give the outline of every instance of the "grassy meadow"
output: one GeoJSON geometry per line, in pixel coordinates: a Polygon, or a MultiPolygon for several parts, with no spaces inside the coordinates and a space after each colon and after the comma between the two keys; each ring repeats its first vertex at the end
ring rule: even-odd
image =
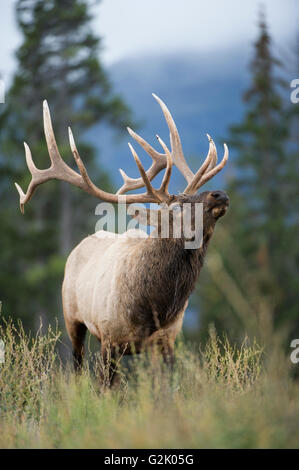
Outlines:
{"type": "Polygon", "coordinates": [[[97,378],[100,368],[104,368],[99,356],[95,355],[86,363],[81,376],[75,376],[70,364],[63,364],[57,355],[60,332],[50,328],[45,336],[40,333],[30,337],[25,334],[20,323],[6,322],[0,329],[0,337],[5,341],[5,362],[0,365],[0,448],[222,448],[286,448],[299,447],[299,384],[292,378],[293,372],[289,357],[284,355],[278,345],[267,351],[248,339],[238,348],[234,347],[225,339],[218,338],[212,328],[209,341],[203,349],[192,347],[180,339],[176,348],[176,364],[174,372],[171,376],[163,364],[142,355],[123,362],[120,385],[111,390],[104,389],[97,378]]]}

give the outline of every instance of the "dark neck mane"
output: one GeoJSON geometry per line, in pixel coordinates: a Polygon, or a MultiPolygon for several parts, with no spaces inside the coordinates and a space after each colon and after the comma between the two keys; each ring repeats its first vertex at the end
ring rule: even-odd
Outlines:
{"type": "Polygon", "coordinates": [[[137,270],[135,279],[132,280],[140,294],[134,306],[132,313],[132,321],[146,329],[152,331],[170,324],[175,320],[179,312],[183,310],[185,304],[194,288],[200,272],[211,234],[204,234],[203,243],[201,247],[197,249],[185,249],[183,239],[148,239],[149,242],[142,253],[143,261],[138,265],[143,267],[137,270]]]}

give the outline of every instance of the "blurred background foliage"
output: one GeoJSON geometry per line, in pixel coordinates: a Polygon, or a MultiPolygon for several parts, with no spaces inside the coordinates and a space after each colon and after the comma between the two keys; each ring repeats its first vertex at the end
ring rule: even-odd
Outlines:
{"type": "MultiPolygon", "coordinates": [[[[63,326],[60,292],[66,256],[79,241],[94,230],[94,201],[88,196],[64,183],[50,182],[43,186],[26,207],[23,218],[18,212],[18,196],[12,184],[15,180],[25,189],[31,179],[20,144],[25,140],[29,144],[36,164],[40,169],[50,166],[42,126],[42,101],[46,98],[49,102],[56,137],[63,157],[68,164],[73,165],[67,138],[67,127],[71,124],[76,140],[93,180],[105,190],[112,190],[114,185],[107,172],[107,160],[104,166],[90,135],[100,122],[119,131],[127,125],[134,125],[132,114],[124,98],[118,94],[101,62],[101,38],[94,34],[92,27],[92,2],[81,0],[17,0],[15,9],[16,19],[24,41],[17,51],[17,70],[0,112],[0,221],[0,298],[3,303],[3,315],[21,319],[26,329],[37,329],[41,318],[45,326],[57,317],[63,326]]],[[[268,32],[265,15],[261,13],[246,79],[247,89],[237,100],[243,100],[243,117],[217,138],[228,142],[231,153],[229,179],[221,185],[228,191],[231,201],[230,212],[218,224],[192,302],[192,312],[200,321],[187,322],[186,335],[193,339],[205,340],[210,324],[214,323],[218,331],[225,331],[233,341],[242,341],[246,332],[266,343],[277,329],[287,335],[298,336],[299,326],[298,292],[299,288],[299,167],[299,106],[291,103],[289,97],[290,91],[286,68],[291,65],[298,76],[299,48],[294,50],[287,64],[280,60],[268,32]]],[[[198,139],[198,131],[190,126],[188,132],[198,139]]],[[[222,113],[234,115],[233,110],[223,108],[222,113]]],[[[217,98],[210,106],[217,107],[217,98]]]]}
{"type": "Polygon", "coordinates": [[[202,335],[206,332],[207,324],[213,321],[219,330],[226,330],[232,339],[240,339],[246,332],[264,342],[270,341],[276,329],[283,335],[298,336],[299,320],[298,296],[299,268],[299,147],[295,137],[298,133],[298,107],[285,98],[290,86],[284,78],[283,64],[277,59],[273,50],[264,15],[260,14],[258,37],[254,45],[253,56],[249,67],[250,85],[243,95],[245,111],[242,121],[230,127],[228,134],[228,143],[235,156],[233,163],[235,171],[227,187],[231,200],[231,209],[219,227],[217,237],[211,246],[203,281],[198,284],[198,292],[204,304],[202,318],[202,335]]]}

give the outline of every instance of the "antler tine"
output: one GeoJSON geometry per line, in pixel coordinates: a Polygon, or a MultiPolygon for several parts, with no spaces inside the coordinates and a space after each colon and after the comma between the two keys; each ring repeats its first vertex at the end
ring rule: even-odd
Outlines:
{"type": "Polygon", "coordinates": [[[31,152],[29,146],[24,142],[25,151],[25,155],[28,168],[31,174],[32,178],[27,190],[26,194],[25,194],[20,186],[15,181],[15,185],[20,197],[20,209],[23,214],[24,214],[24,206],[27,201],[31,198],[35,188],[39,183],[37,183],[37,179],[36,175],[41,171],[36,168],[36,167],[33,161],[31,152]]]}
{"type": "Polygon", "coordinates": [[[133,147],[129,142],[128,145],[136,163],[140,173],[145,186],[146,186],[147,192],[148,194],[153,195],[154,193],[154,189],[151,184],[148,178],[141,162],[138,156],[133,147]]]}
{"type": "Polygon", "coordinates": [[[216,149],[214,142],[211,137],[207,134],[209,141],[209,150],[207,156],[205,160],[197,172],[192,180],[186,187],[184,191],[185,194],[192,194],[196,192],[198,184],[203,176],[207,172],[210,167],[214,168],[213,167],[217,158],[217,154],[216,149]]]}
{"type": "Polygon", "coordinates": [[[217,163],[218,158],[217,154],[217,150],[215,144],[213,140],[209,134],[206,134],[210,143],[212,140],[214,147],[213,157],[207,169],[206,168],[206,173],[215,167],[217,163]]]}
{"type": "Polygon", "coordinates": [[[159,190],[160,191],[167,196],[169,196],[168,190],[168,186],[169,184],[172,171],[173,160],[170,152],[163,140],[157,135],[157,139],[162,147],[164,149],[167,160],[167,165],[165,173],[159,190]]]}
{"type": "MultiPolygon", "coordinates": [[[[178,131],[175,123],[170,112],[165,104],[157,95],[153,94],[153,96],[160,105],[168,126],[170,134],[171,154],[173,162],[185,178],[188,183],[192,181],[194,174],[188,166],[184,157],[181,143],[178,131]]],[[[167,166],[167,155],[156,151],[153,147],[140,136],[130,128],[127,129],[129,133],[151,157],[153,159],[153,163],[150,168],[146,172],[147,176],[150,181],[163,169],[167,166]]],[[[119,170],[123,178],[124,182],[123,186],[118,190],[117,194],[122,194],[128,191],[142,187],[144,184],[142,178],[130,178],[123,170],[119,170]]]]}
{"type": "MultiPolygon", "coordinates": [[[[150,181],[162,170],[166,167],[167,163],[166,155],[162,154],[157,151],[148,143],[140,136],[127,126],[127,129],[131,137],[135,139],[146,152],[150,155],[153,160],[151,167],[146,171],[147,176],[150,181]]],[[[127,175],[121,168],[119,170],[124,181],[123,185],[117,192],[117,194],[123,194],[128,191],[140,188],[144,186],[144,182],[142,178],[132,178],[127,175]]]]}
{"type": "Polygon", "coordinates": [[[222,161],[216,166],[208,172],[204,174],[199,182],[196,187],[196,191],[218,173],[219,173],[226,164],[228,160],[229,154],[228,148],[225,142],[224,145],[224,155],[222,161]]]}
{"type": "Polygon", "coordinates": [[[161,159],[165,161],[165,167],[166,165],[166,158],[165,154],[160,153],[157,151],[147,142],[139,135],[135,132],[129,127],[127,127],[127,130],[131,137],[135,139],[139,144],[151,157],[154,161],[161,160],[161,159]]]}
{"type": "Polygon", "coordinates": [[[168,189],[167,190],[171,174],[172,166],[172,159],[169,151],[167,147],[163,141],[157,136],[159,142],[165,151],[166,156],[167,160],[167,166],[160,188],[158,189],[153,188],[148,177],[146,172],[138,156],[133,147],[130,143],[128,144],[135,161],[137,165],[143,181],[146,187],[148,196],[156,198],[157,203],[168,201],[169,197],[168,189]]]}
{"type": "Polygon", "coordinates": [[[86,168],[81,158],[77,149],[73,135],[73,134],[70,127],[68,127],[68,130],[70,147],[81,176],[89,191],[92,195],[97,190],[102,191],[94,185],[94,184],[90,179],[87,172],[86,168]]]}
{"type": "Polygon", "coordinates": [[[29,146],[24,142],[26,162],[32,177],[31,181],[25,194],[20,186],[16,182],[15,184],[20,197],[20,209],[23,214],[24,212],[24,206],[31,198],[37,186],[51,179],[62,179],[82,188],[85,189],[84,183],[81,181],[80,176],[75,171],[68,167],[62,159],[57,146],[53,130],[49,108],[46,100],[43,101],[43,111],[44,131],[51,164],[50,168],[43,170],[39,170],[34,164],[29,146]]]}
{"type": "Polygon", "coordinates": [[[140,194],[127,196],[119,196],[116,194],[107,193],[103,191],[99,188],[91,181],[89,177],[85,166],[80,156],[76,146],[72,132],[69,126],[69,134],[70,146],[82,178],[88,189],[89,193],[96,197],[109,202],[124,202],[128,204],[136,202],[160,202],[155,193],[155,192],[147,178],[146,173],[133,147],[129,143],[129,147],[132,153],[137,165],[144,182],[144,183],[147,188],[147,193],[140,194]]]}
{"type": "Polygon", "coordinates": [[[51,117],[47,101],[45,99],[43,102],[43,112],[44,132],[45,136],[48,150],[50,159],[52,164],[51,166],[58,165],[63,161],[57,146],[52,124],[51,117]]]}
{"type": "Polygon", "coordinates": [[[153,93],[152,95],[158,103],[160,105],[168,126],[170,134],[171,150],[173,161],[179,170],[183,175],[188,183],[190,183],[194,176],[193,172],[192,172],[187,163],[184,157],[180,137],[175,123],[169,110],[166,105],[158,96],[153,93]]]}

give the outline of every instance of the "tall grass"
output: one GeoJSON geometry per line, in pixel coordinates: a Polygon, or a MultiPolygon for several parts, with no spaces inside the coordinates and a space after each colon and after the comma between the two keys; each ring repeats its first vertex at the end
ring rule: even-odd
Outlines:
{"type": "Polygon", "coordinates": [[[238,350],[225,339],[218,338],[215,331],[211,330],[210,340],[203,350],[195,350],[180,340],[177,345],[175,370],[171,375],[163,364],[144,356],[133,357],[129,364],[122,366],[120,384],[115,389],[107,390],[98,382],[98,370],[102,365],[98,357],[94,357],[91,366],[87,361],[81,376],[75,376],[70,365],[63,365],[56,352],[60,331],[49,329],[46,335],[26,336],[20,323],[15,326],[10,321],[0,328],[0,337],[5,341],[5,363],[0,364],[0,448],[242,448],[297,447],[299,442],[299,385],[290,376],[290,360],[279,351],[265,354],[259,346],[246,340],[238,350]]]}

